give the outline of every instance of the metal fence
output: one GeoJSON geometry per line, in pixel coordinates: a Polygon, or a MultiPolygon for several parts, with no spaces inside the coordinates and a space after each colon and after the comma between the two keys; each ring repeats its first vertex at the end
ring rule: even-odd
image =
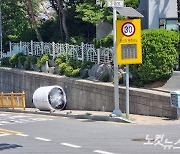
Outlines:
{"type": "Polygon", "coordinates": [[[73,59],[82,60],[80,61],[86,60],[99,64],[105,63],[109,63],[113,58],[113,49],[111,48],[102,48],[96,49],[93,44],[86,44],[82,42],[81,45],[72,45],[65,43],[67,44],[53,43],[55,42],[50,43],[40,42],[36,42],[30,41],[32,42],[22,42],[16,43],[10,42],[9,45],[10,47],[10,51],[5,54],[1,55],[1,57],[9,57],[16,53],[21,52],[22,52],[26,55],[40,56],[43,54],[50,54],[53,58],[54,59],[58,54],[65,53],[69,53],[73,59]]]}

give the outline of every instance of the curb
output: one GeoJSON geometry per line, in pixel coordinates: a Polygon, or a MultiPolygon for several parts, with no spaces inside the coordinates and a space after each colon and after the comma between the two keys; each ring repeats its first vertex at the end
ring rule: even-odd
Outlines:
{"type": "Polygon", "coordinates": [[[9,109],[0,109],[0,111],[7,112],[23,113],[37,114],[44,115],[58,116],[62,117],[66,117],[76,119],[86,119],[96,121],[109,121],[113,122],[126,123],[131,123],[133,124],[134,122],[130,120],[120,117],[113,117],[98,115],[81,114],[73,114],[71,113],[67,114],[55,112],[41,111],[31,111],[25,110],[9,109]]]}

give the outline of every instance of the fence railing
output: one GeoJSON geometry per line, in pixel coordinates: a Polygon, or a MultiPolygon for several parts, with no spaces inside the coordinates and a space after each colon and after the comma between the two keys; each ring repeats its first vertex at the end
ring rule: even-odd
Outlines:
{"type": "Polygon", "coordinates": [[[14,108],[12,109],[17,108],[23,108],[25,111],[25,94],[24,92],[20,93],[12,93],[14,92],[8,93],[3,93],[3,91],[0,95],[0,107],[5,108],[14,108]]]}
{"type": "Polygon", "coordinates": [[[1,57],[9,57],[16,53],[21,52],[23,52],[25,55],[29,55],[40,56],[43,54],[50,54],[54,59],[58,54],[63,53],[69,53],[73,59],[82,60],[80,61],[87,60],[98,64],[107,63],[108,63],[113,60],[113,49],[111,48],[102,48],[96,49],[93,44],[86,44],[82,42],[81,45],[72,45],[65,43],[67,44],[53,43],[55,42],[50,43],[40,42],[36,42],[30,41],[32,42],[22,42],[16,43],[10,42],[9,45],[10,47],[10,51],[5,54],[1,55],[1,57]]]}

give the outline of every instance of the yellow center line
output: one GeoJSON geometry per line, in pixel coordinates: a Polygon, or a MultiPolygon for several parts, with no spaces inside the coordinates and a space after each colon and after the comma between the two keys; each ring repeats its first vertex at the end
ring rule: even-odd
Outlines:
{"type": "Polygon", "coordinates": [[[0,132],[8,133],[15,134],[24,134],[22,132],[11,130],[0,128],[0,132]]]}

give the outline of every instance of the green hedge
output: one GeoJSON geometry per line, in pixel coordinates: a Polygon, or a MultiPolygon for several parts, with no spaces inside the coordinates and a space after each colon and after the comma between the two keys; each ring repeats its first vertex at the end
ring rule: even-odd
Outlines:
{"type": "Polygon", "coordinates": [[[177,60],[178,55],[177,51],[178,37],[178,33],[174,31],[168,31],[163,29],[159,29],[155,30],[144,30],[142,33],[142,38],[143,58],[143,63],[138,65],[131,65],[130,67],[130,71],[132,74],[134,78],[134,84],[138,86],[142,86],[145,84],[165,78],[169,77],[173,70],[174,65],[178,63],[178,58],[177,60]]]}

